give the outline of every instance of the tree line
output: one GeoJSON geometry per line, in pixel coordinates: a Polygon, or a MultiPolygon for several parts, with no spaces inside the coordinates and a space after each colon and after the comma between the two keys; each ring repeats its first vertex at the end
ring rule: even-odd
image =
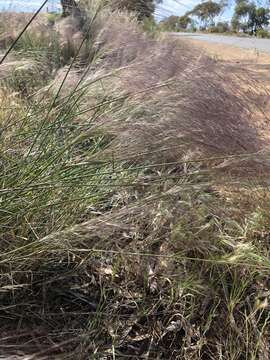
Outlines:
{"type": "Polygon", "coordinates": [[[233,15],[231,21],[227,22],[215,22],[216,17],[222,14],[228,3],[222,0],[218,2],[208,0],[200,3],[191,10],[180,16],[171,16],[165,19],[161,22],[161,26],[167,30],[174,31],[189,30],[193,31],[200,30],[208,30],[212,32],[226,32],[231,31],[236,32],[240,32],[252,35],[270,35],[268,31],[268,27],[270,23],[270,9],[256,4],[253,0],[236,0],[233,15]]]}

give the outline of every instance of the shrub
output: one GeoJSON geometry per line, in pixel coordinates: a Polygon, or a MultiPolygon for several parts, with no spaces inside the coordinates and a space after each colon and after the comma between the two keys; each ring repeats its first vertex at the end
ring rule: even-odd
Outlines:
{"type": "Polygon", "coordinates": [[[228,32],[230,31],[230,27],[228,23],[226,22],[219,22],[215,25],[210,27],[208,30],[210,33],[223,33],[228,32]]]}
{"type": "Polygon", "coordinates": [[[143,30],[148,33],[153,34],[157,32],[158,30],[158,26],[154,19],[152,18],[145,18],[143,22],[143,30]]]}
{"type": "Polygon", "coordinates": [[[59,20],[61,16],[61,15],[56,13],[49,13],[48,15],[47,13],[47,18],[49,25],[54,26],[58,19],[59,20]]]}
{"type": "Polygon", "coordinates": [[[265,38],[270,39],[270,32],[268,30],[260,29],[258,31],[257,29],[256,36],[260,38],[265,38]]]}

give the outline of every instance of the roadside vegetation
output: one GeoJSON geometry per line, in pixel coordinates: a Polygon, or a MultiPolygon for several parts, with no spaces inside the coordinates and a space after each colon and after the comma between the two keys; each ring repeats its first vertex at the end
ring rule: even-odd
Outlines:
{"type": "Polygon", "coordinates": [[[126,5],[115,7],[115,2],[89,1],[81,2],[79,10],[64,17],[39,15],[18,40],[18,35],[26,18],[4,14],[6,24],[1,30],[1,55],[13,48],[0,66],[0,248],[0,357],[7,359],[221,359],[232,360],[252,359],[269,360],[270,316],[269,178],[268,139],[267,130],[262,134],[255,119],[268,117],[269,93],[237,66],[218,62],[201,53],[196,49],[156,31],[151,16],[142,24],[126,5]]]}
{"type": "Polygon", "coordinates": [[[169,31],[187,31],[191,32],[200,31],[214,33],[221,33],[242,36],[256,36],[260,38],[270,38],[269,26],[270,24],[270,11],[269,7],[264,7],[259,4],[258,6],[255,2],[247,0],[236,0],[233,15],[231,21],[215,21],[215,19],[223,13],[224,9],[228,6],[227,2],[222,0],[217,2],[211,0],[202,2],[182,16],[170,16],[160,22],[159,26],[162,30],[169,31]]]}

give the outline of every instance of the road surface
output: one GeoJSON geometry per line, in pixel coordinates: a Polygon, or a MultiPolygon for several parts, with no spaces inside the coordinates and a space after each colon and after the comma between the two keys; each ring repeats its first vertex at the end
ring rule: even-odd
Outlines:
{"type": "Polygon", "coordinates": [[[270,39],[262,39],[247,37],[242,37],[222,35],[207,34],[189,33],[172,33],[173,35],[181,37],[189,38],[210,43],[215,43],[227,45],[234,46],[245,49],[253,49],[259,51],[270,53],[270,39]]]}

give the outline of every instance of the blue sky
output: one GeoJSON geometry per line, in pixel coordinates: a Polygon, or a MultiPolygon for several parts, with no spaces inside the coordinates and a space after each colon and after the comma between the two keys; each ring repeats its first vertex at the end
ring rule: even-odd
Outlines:
{"type": "MultiPolygon", "coordinates": [[[[21,11],[29,12],[37,10],[41,5],[44,1],[45,0],[0,0],[0,10],[4,10],[21,11]]],[[[48,5],[45,6],[45,11],[47,6],[50,10],[59,7],[59,2],[61,1],[55,0],[48,0],[48,5]]]]}
{"type": "MultiPolygon", "coordinates": [[[[158,6],[157,13],[157,18],[161,18],[165,16],[176,15],[182,15],[189,10],[190,10],[196,5],[202,1],[198,0],[163,0],[163,3],[158,6]]],[[[220,19],[225,20],[227,20],[231,19],[233,6],[228,6],[225,10],[223,14],[221,14],[220,19]]],[[[233,4],[233,0],[229,0],[229,4],[233,4]]]]}
{"type": "MultiPolygon", "coordinates": [[[[186,11],[190,9],[200,2],[200,0],[163,0],[163,4],[162,4],[157,7],[156,14],[157,20],[174,14],[177,15],[183,15],[186,11]]],[[[24,11],[33,11],[37,9],[41,5],[44,0],[0,0],[0,10],[24,11]]],[[[59,7],[59,0],[49,0],[47,5],[50,10],[59,7]]],[[[221,16],[221,18],[226,20],[231,17],[231,9],[227,9],[221,16]]]]}

